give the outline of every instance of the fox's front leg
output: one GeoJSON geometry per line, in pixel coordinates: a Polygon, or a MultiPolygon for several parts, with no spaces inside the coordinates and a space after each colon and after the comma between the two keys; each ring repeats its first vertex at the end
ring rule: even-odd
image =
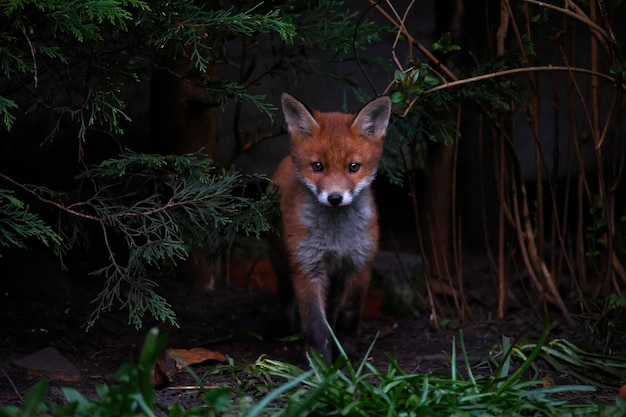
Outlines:
{"type": "Polygon", "coordinates": [[[353,357],[359,356],[360,323],[371,276],[371,267],[369,266],[363,270],[356,274],[346,280],[344,289],[340,297],[339,306],[339,310],[335,327],[338,338],[347,354],[353,357]]]}
{"type": "Polygon", "coordinates": [[[326,322],[326,307],[327,277],[316,277],[310,276],[301,272],[295,272],[293,276],[294,291],[301,319],[301,325],[305,340],[307,349],[315,349],[329,364],[332,360],[332,353],[330,335],[326,322]]]}

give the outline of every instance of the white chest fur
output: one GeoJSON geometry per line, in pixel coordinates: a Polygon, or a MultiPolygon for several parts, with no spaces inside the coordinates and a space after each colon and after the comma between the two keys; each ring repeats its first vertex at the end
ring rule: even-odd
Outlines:
{"type": "Polygon", "coordinates": [[[370,190],[363,190],[349,206],[334,208],[325,206],[312,199],[303,206],[299,214],[299,221],[308,230],[308,235],[299,244],[296,251],[296,255],[306,273],[315,275],[322,274],[327,276],[344,278],[363,269],[375,250],[376,242],[369,232],[369,227],[373,217],[373,198],[370,190]]]}

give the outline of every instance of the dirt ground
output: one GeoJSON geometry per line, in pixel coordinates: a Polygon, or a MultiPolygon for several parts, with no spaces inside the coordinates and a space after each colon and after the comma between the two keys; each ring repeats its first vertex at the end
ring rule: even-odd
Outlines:
{"type": "MultiPolygon", "coordinates": [[[[0,346],[0,405],[19,404],[41,375],[16,364],[17,360],[47,347],[53,347],[79,370],[79,379],[75,381],[51,380],[50,399],[60,400],[60,386],[71,386],[88,395],[93,395],[93,386],[98,383],[114,383],[114,374],[123,363],[136,361],[146,330],[155,324],[169,334],[169,348],[203,347],[224,353],[238,365],[251,364],[263,355],[305,367],[301,341],[262,340],[261,336],[269,324],[270,313],[276,301],[275,295],[256,291],[218,289],[212,292],[199,291],[179,282],[164,279],[159,290],[167,296],[178,316],[179,329],[147,319],[143,329],[138,331],[127,325],[126,311],[115,311],[104,315],[90,331],[86,332],[82,326],[93,306],[90,302],[97,288],[85,284],[65,283],[33,290],[33,285],[26,283],[28,290],[3,289],[0,311],[1,335],[0,346]],[[54,294],[64,285],[73,287],[71,300],[54,294]]],[[[440,329],[434,327],[425,312],[399,317],[366,318],[364,322],[365,340],[372,341],[378,332],[381,336],[376,342],[369,360],[383,371],[388,363],[385,353],[395,358],[407,373],[420,373],[434,371],[450,372],[450,366],[445,354],[451,352],[453,338],[457,338],[462,327],[466,346],[475,372],[489,374],[492,370],[487,360],[489,351],[505,336],[518,337],[525,328],[524,340],[536,341],[543,327],[542,321],[527,307],[511,313],[506,320],[492,320],[485,309],[476,308],[478,319],[460,324],[453,320],[440,329]]],[[[602,341],[593,339],[583,326],[569,327],[554,313],[549,338],[564,338],[585,348],[602,346],[602,341]]],[[[194,400],[192,396],[175,388],[191,383],[185,374],[178,374],[167,386],[157,391],[156,400],[163,404],[178,402],[184,405],[194,400]]],[[[541,373],[552,378],[558,383],[577,383],[540,362],[541,373]]],[[[613,402],[616,391],[612,389],[602,389],[583,400],[613,402]]],[[[216,361],[193,366],[198,375],[209,372],[217,366],[216,361]]],[[[618,345],[611,347],[614,355],[626,357],[625,340],[618,340],[618,345]]],[[[217,377],[213,383],[219,385],[225,382],[217,377]]],[[[212,383],[209,376],[205,383],[212,383]]],[[[47,282],[53,277],[45,277],[47,282]]]]}

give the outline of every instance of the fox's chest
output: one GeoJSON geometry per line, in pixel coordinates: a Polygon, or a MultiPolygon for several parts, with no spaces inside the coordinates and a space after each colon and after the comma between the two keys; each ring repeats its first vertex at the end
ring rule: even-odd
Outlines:
{"type": "Polygon", "coordinates": [[[372,256],[377,246],[376,235],[372,230],[376,221],[371,195],[366,194],[349,206],[338,208],[331,208],[323,206],[315,202],[311,202],[304,205],[298,216],[301,224],[308,232],[298,245],[296,253],[301,265],[310,273],[323,271],[328,275],[347,275],[363,269],[372,256]]]}

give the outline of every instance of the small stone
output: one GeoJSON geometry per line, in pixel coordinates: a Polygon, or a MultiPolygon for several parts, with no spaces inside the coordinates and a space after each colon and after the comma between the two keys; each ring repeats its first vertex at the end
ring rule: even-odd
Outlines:
{"type": "Polygon", "coordinates": [[[28,374],[60,381],[71,382],[78,381],[81,377],[80,372],[69,360],[59,353],[57,349],[53,347],[47,347],[26,357],[16,360],[13,363],[18,366],[25,369],[28,374]]]}

